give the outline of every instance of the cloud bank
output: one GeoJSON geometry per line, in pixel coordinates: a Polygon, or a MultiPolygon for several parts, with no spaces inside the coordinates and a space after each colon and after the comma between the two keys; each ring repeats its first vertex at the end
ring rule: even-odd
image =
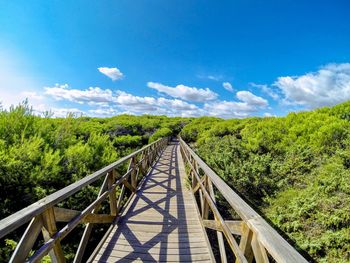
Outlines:
{"type": "Polygon", "coordinates": [[[301,105],[307,108],[314,108],[324,106],[330,106],[350,99],[350,63],[344,63],[340,64],[329,64],[320,68],[317,72],[313,72],[300,76],[286,76],[278,78],[273,85],[281,90],[284,96],[284,102],[288,104],[301,105]]]}

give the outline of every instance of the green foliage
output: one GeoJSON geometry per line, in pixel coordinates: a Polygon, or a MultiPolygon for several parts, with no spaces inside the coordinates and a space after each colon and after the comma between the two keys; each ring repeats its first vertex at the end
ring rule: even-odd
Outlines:
{"type": "Polygon", "coordinates": [[[170,136],[171,134],[172,136],[172,131],[168,128],[161,128],[157,130],[149,139],[149,141],[150,143],[155,141],[161,138],[170,136]]]}
{"type": "Polygon", "coordinates": [[[325,262],[350,262],[350,135],[350,101],[331,108],[324,108],[309,112],[291,113],[282,118],[253,118],[238,120],[224,120],[209,118],[196,119],[185,127],[181,132],[182,137],[188,142],[192,143],[199,154],[231,187],[235,189],[261,210],[278,227],[288,235],[301,248],[308,252],[316,261],[325,262]]]}

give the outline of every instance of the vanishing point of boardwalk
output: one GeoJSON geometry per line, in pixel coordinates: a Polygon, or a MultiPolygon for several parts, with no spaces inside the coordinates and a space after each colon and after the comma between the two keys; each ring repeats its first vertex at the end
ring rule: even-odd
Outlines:
{"type": "Polygon", "coordinates": [[[153,262],[191,262],[195,261],[206,262],[212,262],[212,255],[211,251],[208,247],[207,238],[199,218],[199,214],[193,197],[186,183],[186,176],[183,161],[181,157],[179,145],[175,142],[167,146],[160,158],[159,158],[122,215],[120,219],[108,236],[95,258],[95,262],[128,262],[132,261],[153,262]]]}

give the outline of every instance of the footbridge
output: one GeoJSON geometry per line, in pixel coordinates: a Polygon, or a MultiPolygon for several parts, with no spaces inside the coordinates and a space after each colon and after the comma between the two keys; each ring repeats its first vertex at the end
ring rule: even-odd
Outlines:
{"type": "Polygon", "coordinates": [[[20,237],[9,262],[40,262],[49,255],[52,262],[67,262],[63,243],[72,235],[80,241],[75,250],[74,262],[241,262],[308,262],[292,246],[233,190],[180,138],[171,140],[163,138],[56,192],[12,215],[0,221],[0,238],[12,237],[15,233],[20,237]],[[87,187],[100,185],[100,189],[97,198],[81,211],[72,209],[67,200],[72,200],[87,187]],[[97,242],[96,228],[104,229],[97,242]]]}

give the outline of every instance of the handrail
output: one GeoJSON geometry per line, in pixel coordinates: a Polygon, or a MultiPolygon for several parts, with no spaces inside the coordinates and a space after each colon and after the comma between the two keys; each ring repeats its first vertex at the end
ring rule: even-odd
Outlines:
{"type": "Polygon", "coordinates": [[[75,258],[74,262],[81,262],[91,231],[93,223],[112,223],[120,212],[123,206],[123,202],[126,188],[131,191],[128,201],[133,196],[141,179],[139,175],[145,176],[153,163],[168,143],[168,138],[162,138],[148,145],[78,181],[5,218],[0,221],[0,238],[2,238],[20,227],[30,221],[28,226],[12,255],[10,262],[23,262],[26,260],[30,262],[37,262],[50,252],[50,255],[54,262],[65,262],[64,256],[59,242],[74,229],[79,223],[87,223],[86,227],[77,252],[75,258]],[[82,211],[79,211],[55,207],[55,205],[66,199],[92,183],[104,177],[104,181],[100,189],[97,199],[82,211]],[[27,258],[37,238],[42,230],[45,243],[29,258],[27,258]],[[110,207],[110,214],[96,214],[102,202],[108,198],[110,207]],[[126,173],[119,177],[116,168],[129,161],[129,165],[126,173]],[[68,222],[61,230],[57,229],[56,222],[68,222]],[[116,188],[121,185],[121,191],[118,197],[116,193],[116,188]]]}
{"type": "Polygon", "coordinates": [[[269,262],[269,256],[278,262],[294,263],[297,262],[307,262],[307,260],[296,250],[273,228],[257,213],[233,190],[185,143],[179,136],[181,154],[182,154],[185,163],[189,166],[189,171],[192,181],[192,190],[194,194],[199,194],[199,206],[204,226],[216,230],[219,244],[221,260],[223,262],[227,262],[223,236],[224,235],[227,241],[236,257],[236,262],[251,262],[254,258],[256,262],[269,262]],[[215,196],[213,184],[233,209],[239,216],[242,221],[225,221],[222,217],[215,205],[215,196]],[[239,245],[233,235],[233,234],[241,236],[239,245]],[[211,209],[214,219],[209,221],[209,209],[211,209]]]}

